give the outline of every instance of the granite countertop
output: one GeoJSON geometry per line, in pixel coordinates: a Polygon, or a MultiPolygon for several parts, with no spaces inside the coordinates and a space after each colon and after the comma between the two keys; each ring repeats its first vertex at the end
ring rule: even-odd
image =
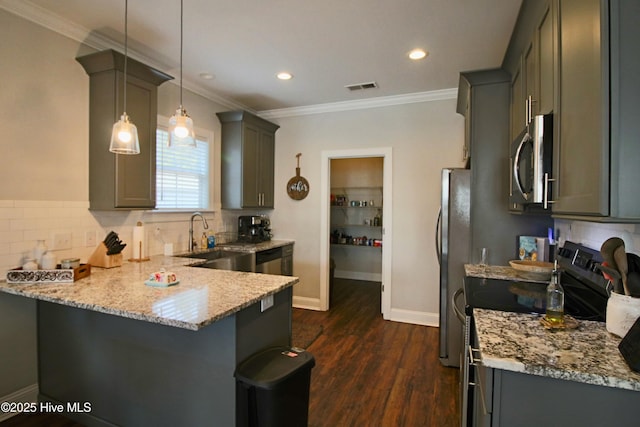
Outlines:
{"type": "Polygon", "coordinates": [[[178,257],[152,256],[150,261],[140,263],[124,261],[123,266],[109,269],[92,268],[90,276],[71,283],[41,283],[9,284],[4,281],[0,282],[0,291],[29,298],[165,325],[193,330],[197,330],[239,311],[298,282],[296,277],[239,272],[189,267],[200,260],[178,257]],[[175,272],[180,283],[169,287],[152,287],[144,284],[150,274],[163,268],[175,272]]]}
{"type": "Polygon", "coordinates": [[[231,250],[243,252],[258,252],[275,248],[294,244],[295,241],[291,240],[270,240],[266,241],[257,243],[228,243],[220,244],[219,247],[227,250],[231,250]]]}
{"type": "Polygon", "coordinates": [[[464,267],[466,276],[471,277],[516,281],[522,281],[540,283],[548,283],[549,279],[543,280],[530,276],[528,276],[509,266],[504,266],[486,265],[486,266],[474,264],[465,264],[464,267]]]}
{"type": "Polygon", "coordinates": [[[505,312],[475,308],[473,312],[476,330],[478,337],[482,364],[487,367],[597,385],[640,391],[640,374],[632,371],[628,366],[617,348],[621,339],[607,332],[604,322],[588,321],[579,321],[578,329],[551,331],[544,329],[540,323],[540,315],[505,312]]]}

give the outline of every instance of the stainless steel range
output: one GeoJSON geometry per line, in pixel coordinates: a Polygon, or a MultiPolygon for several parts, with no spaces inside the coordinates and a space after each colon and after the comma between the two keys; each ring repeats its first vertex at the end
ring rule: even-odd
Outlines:
{"type": "MultiPolygon", "coordinates": [[[[547,281],[527,282],[466,277],[464,281],[464,289],[465,313],[461,313],[454,304],[457,316],[464,323],[464,349],[462,353],[461,374],[461,426],[471,426],[473,416],[470,409],[474,407],[474,399],[478,399],[474,386],[476,375],[474,353],[477,346],[473,321],[473,308],[480,308],[523,313],[544,313],[545,309],[547,281]]],[[[567,242],[558,252],[557,257],[561,272],[560,282],[565,292],[565,312],[577,319],[603,321],[606,317],[606,307],[609,293],[612,287],[611,283],[605,279],[600,269],[602,258],[599,251],[571,242],[567,242]]]]}

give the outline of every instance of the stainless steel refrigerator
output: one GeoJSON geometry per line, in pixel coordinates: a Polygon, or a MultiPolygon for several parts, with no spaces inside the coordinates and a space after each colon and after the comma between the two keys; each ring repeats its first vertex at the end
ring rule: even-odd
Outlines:
{"type": "Polygon", "coordinates": [[[453,297],[456,291],[462,288],[464,277],[464,264],[470,262],[471,228],[470,214],[471,192],[471,171],[467,169],[442,169],[442,195],[440,212],[436,229],[436,247],[440,268],[440,300],[439,304],[440,328],[439,355],[441,363],[446,366],[459,367],[462,342],[463,325],[456,317],[451,307],[453,297]]]}

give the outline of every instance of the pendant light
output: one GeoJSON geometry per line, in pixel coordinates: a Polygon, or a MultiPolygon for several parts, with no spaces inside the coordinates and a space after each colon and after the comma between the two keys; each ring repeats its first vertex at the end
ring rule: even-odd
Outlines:
{"type": "Polygon", "coordinates": [[[138,135],[136,126],[130,121],[126,112],[127,78],[128,39],[128,0],[125,0],[125,31],[124,54],[124,71],[123,106],[123,113],[120,119],[113,126],[109,151],[118,154],[140,154],[140,149],[138,135]]]}
{"type": "Polygon", "coordinates": [[[193,120],[188,116],[186,111],[183,107],[183,48],[183,0],[181,0],[180,23],[180,105],[173,116],[169,119],[169,133],[168,146],[185,146],[196,147],[196,139],[193,124],[193,120]]]}

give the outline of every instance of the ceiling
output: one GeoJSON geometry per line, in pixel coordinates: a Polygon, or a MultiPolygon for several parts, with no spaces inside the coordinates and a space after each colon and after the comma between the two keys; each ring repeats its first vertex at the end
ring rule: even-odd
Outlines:
{"type": "MultiPolygon", "coordinates": [[[[258,112],[384,97],[406,96],[458,87],[459,71],[500,67],[522,0],[354,0],[184,0],[183,78],[185,87],[213,99],[258,112]],[[429,52],[425,59],[413,61],[408,58],[408,51],[419,47],[429,52]],[[344,86],[376,81],[378,88],[350,91],[344,86]],[[287,82],[276,79],[276,73],[287,70],[295,77],[287,82]],[[213,75],[209,80],[200,77],[204,72],[213,75]]],[[[121,51],[124,41],[124,0],[0,0],[0,6],[30,19],[34,16],[52,28],[99,48],[114,48],[121,51]]],[[[128,29],[130,55],[174,76],[179,82],[180,46],[180,0],[129,0],[128,29]]]]}

